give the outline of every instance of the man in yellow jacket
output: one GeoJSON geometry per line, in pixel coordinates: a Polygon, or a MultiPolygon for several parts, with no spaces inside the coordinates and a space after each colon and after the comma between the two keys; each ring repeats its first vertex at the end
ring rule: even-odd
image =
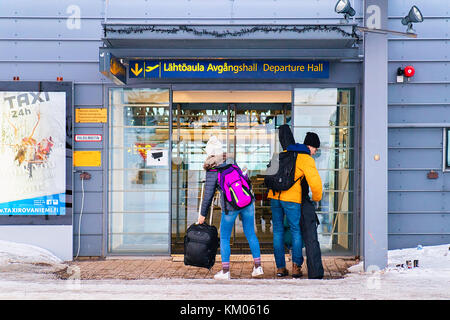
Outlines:
{"type": "Polygon", "coordinates": [[[270,190],[268,196],[271,200],[272,217],[273,227],[273,239],[274,253],[278,277],[283,277],[289,275],[286,267],[284,245],[284,217],[286,216],[290,229],[292,237],[292,277],[297,278],[302,276],[301,267],[303,263],[302,248],[303,243],[300,228],[302,192],[307,194],[310,190],[302,190],[301,183],[302,179],[306,179],[312,192],[312,201],[320,201],[322,197],[322,182],[313,158],[310,156],[315,155],[320,145],[319,137],[314,133],[308,131],[303,144],[296,144],[290,126],[282,125],[279,131],[279,138],[283,151],[293,151],[298,153],[297,156],[295,170],[295,183],[291,188],[285,191],[277,192],[270,190]]]}

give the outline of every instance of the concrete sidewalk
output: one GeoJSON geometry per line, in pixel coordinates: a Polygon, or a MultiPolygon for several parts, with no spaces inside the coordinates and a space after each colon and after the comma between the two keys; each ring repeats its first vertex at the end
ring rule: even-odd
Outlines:
{"type": "MultiPolygon", "coordinates": [[[[215,264],[212,269],[208,270],[203,268],[189,266],[185,266],[183,260],[183,255],[174,255],[165,257],[109,257],[105,259],[94,258],[88,259],[81,259],[70,263],[71,267],[75,266],[80,268],[81,276],[81,280],[122,279],[130,280],[145,279],[173,278],[176,279],[211,279],[221,268],[220,255],[217,255],[217,259],[215,264]]],[[[347,272],[347,268],[360,262],[353,257],[322,257],[325,274],[324,279],[331,279],[342,278],[347,272]]],[[[251,255],[232,255],[230,263],[231,278],[238,279],[250,279],[253,266],[253,260],[251,255]]],[[[261,255],[264,272],[263,279],[276,279],[276,265],[272,254],[261,255]]],[[[307,278],[306,260],[302,266],[303,278],[307,278]]],[[[286,256],[287,267],[291,275],[292,264],[286,256]]],[[[70,275],[62,271],[57,274],[62,278],[68,278],[70,275]]]]}

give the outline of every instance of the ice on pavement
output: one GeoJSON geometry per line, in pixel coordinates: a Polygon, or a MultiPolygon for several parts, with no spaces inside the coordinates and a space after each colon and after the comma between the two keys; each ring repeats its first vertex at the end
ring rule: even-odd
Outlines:
{"type": "Polygon", "coordinates": [[[252,300],[317,299],[436,299],[450,300],[450,256],[449,245],[425,246],[420,250],[413,248],[388,251],[388,267],[380,270],[373,268],[374,272],[364,272],[362,263],[351,267],[345,278],[329,280],[288,279],[233,279],[229,281],[216,281],[212,279],[158,279],[136,280],[79,280],[74,277],[69,280],[58,279],[50,272],[35,268],[36,265],[47,265],[54,269],[65,265],[56,257],[46,250],[28,245],[0,241],[0,299],[140,299],[163,300],[169,299],[180,300],[186,299],[195,300],[225,300],[248,299],[252,300]],[[419,267],[410,269],[396,266],[401,264],[405,265],[406,260],[419,260],[419,267]]]}

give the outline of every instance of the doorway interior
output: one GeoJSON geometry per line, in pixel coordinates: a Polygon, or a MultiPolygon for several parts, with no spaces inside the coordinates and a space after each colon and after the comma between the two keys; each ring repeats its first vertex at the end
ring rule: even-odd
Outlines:
{"type": "MultiPolygon", "coordinates": [[[[109,135],[107,244],[108,254],[156,254],[181,253],[184,235],[188,226],[197,220],[200,201],[201,184],[205,176],[202,165],[206,157],[204,148],[211,135],[216,135],[222,142],[227,152],[232,154],[240,166],[248,169],[256,197],[255,216],[257,233],[263,252],[272,252],[272,231],[270,207],[261,175],[275,152],[280,150],[276,128],[285,123],[290,124],[297,142],[302,142],[307,131],[317,132],[321,140],[320,152],[314,156],[316,165],[323,183],[323,198],[318,204],[317,213],[321,224],[318,228],[319,240],[323,252],[334,254],[351,254],[355,247],[354,228],[357,224],[355,210],[357,199],[353,194],[357,189],[355,175],[355,130],[356,109],[354,88],[323,88],[305,87],[282,91],[171,91],[169,86],[158,88],[113,87],[109,89],[109,135]]],[[[237,218],[232,239],[232,253],[248,253],[248,245],[242,230],[242,225],[237,218]]],[[[213,205],[212,224],[219,227],[221,214],[217,199],[213,205]]]]}
{"type": "MultiPolygon", "coordinates": [[[[205,174],[202,166],[206,156],[204,149],[209,138],[214,135],[222,142],[225,151],[234,158],[241,168],[246,168],[251,181],[256,200],[255,207],[255,225],[262,252],[272,252],[272,230],[270,206],[262,175],[274,152],[279,152],[277,129],[280,125],[291,122],[291,91],[173,91],[172,157],[173,161],[172,168],[172,253],[183,253],[183,238],[187,227],[197,220],[205,174]]],[[[248,253],[248,246],[239,217],[236,221],[231,240],[231,253],[248,253]]],[[[221,211],[219,204],[219,196],[217,192],[208,220],[219,229],[220,225],[221,211]]]]}

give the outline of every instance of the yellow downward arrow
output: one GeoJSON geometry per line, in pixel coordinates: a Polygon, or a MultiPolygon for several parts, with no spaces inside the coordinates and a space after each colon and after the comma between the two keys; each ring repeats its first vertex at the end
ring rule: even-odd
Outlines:
{"type": "Polygon", "coordinates": [[[137,76],[141,73],[143,69],[141,67],[140,69],[138,63],[135,63],[135,68],[133,69],[132,67],[131,70],[135,76],[137,76]]]}

